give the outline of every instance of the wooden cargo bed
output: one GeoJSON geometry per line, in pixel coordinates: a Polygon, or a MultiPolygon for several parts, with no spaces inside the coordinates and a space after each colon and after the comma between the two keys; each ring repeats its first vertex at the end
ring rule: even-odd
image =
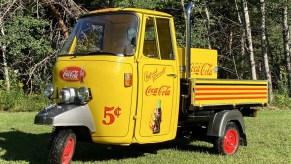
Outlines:
{"type": "Polygon", "coordinates": [[[228,80],[206,79],[192,79],[192,96],[191,102],[194,107],[220,106],[231,106],[235,107],[240,106],[265,106],[268,101],[268,85],[267,81],[241,80],[228,80]]]}

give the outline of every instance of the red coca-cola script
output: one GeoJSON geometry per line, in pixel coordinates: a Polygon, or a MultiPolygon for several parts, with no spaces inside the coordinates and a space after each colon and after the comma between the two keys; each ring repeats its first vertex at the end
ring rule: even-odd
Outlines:
{"type": "Polygon", "coordinates": [[[146,92],[145,91],[146,96],[169,96],[170,94],[170,86],[163,85],[160,87],[152,87],[151,85],[147,87],[146,92]]]}
{"type": "Polygon", "coordinates": [[[83,69],[79,67],[71,66],[72,67],[67,67],[61,71],[60,72],[59,74],[62,79],[66,81],[73,82],[77,81],[81,81],[85,78],[86,74],[86,73],[83,69]]]}
{"type": "Polygon", "coordinates": [[[191,74],[206,76],[208,75],[212,75],[213,69],[213,65],[208,63],[198,64],[196,64],[192,63],[191,66],[191,74]]]}

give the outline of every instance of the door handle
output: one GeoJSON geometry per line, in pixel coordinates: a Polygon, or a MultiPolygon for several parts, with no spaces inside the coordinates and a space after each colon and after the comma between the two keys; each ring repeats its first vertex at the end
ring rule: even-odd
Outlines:
{"type": "Polygon", "coordinates": [[[167,76],[172,77],[175,79],[177,76],[177,75],[173,73],[174,74],[167,74],[167,76]]]}

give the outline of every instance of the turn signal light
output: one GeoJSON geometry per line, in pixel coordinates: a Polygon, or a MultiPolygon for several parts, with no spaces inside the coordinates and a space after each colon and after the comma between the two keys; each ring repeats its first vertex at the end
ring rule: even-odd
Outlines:
{"type": "Polygon", "coordinates": [[[127,87],[131,87],[132,85],[132,73],[124,73],[124,86],[127,87]]]}

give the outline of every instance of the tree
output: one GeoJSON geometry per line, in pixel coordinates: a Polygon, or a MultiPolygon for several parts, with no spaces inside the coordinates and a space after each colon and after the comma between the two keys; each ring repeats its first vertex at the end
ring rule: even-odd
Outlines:
{"type": "Polygon", "coordinates": [[[5,83],[5,87],[7,91],[21,87],[25,84],[25,88],[31,92],[35,90],[35,88],[40,88],[42,81],[45,81],[42,76],[47,72],[48,59],[52,56],[46,54],[53,54],[48,37],[49,35],[49,23],[44,19],[38,19],[40,14],[40,7],[35,7],[36,2],[30,2],[18,0],[8,0],[4,1],[2,0],[1,3],[0,22],[1,32],[0,43],[1,47],[0,51],[2,55],[2,61],[1,70],[2,68],[5,83]]]}
{"type": "MultiPolygon", "coordinates": [[[[5,28],[4,23],[6,20],[11,18],[14,14],[15,10],[17,10],[16,6],[15,8],[16,2],[16,0],[11,1],[7,0],[9,1],[1,1],[1,5],[2,3],[0,10],[0,29],[2,37],[6,36],[5,35],[5,28]]],[[[4,40],[0,40],[0,46],[2,53],[3,64],[4,74],[4,81],[6,88],[6,89],[9,93],[10,89],[10,80],[9,69],[7,61],[7,46],[4,40]]]]}
{"type": "Polygon", "coordinates": [[[55,5],[56,4],[60,5],[65,12],[66,13],[70,15],[73,19],[77,20],[77,19],[79,15],[85,13],[86,10],[84,10],[79,6],[72,0],[65,0],[65,3],[64,1],[58,2],[58,0],[41,0],[42,3],[46,4],[51,11],[58,23],[64,36],[64,39],[67,39],[69,36],[69,32],[68,28],[63,19],[62,16],[55,5]]]}
{"type": "MultiPolygon", "coordinates": [[[[245,34],[244,30],[245,31],[243,27],[243,24],[241,16],[241,11],[239,9],[237,0],[235,0],[235,6],[237,14],[237,17],[239,25],[239,30],[241,34],[240,37],[239,43],[240,51],[239,49],[240,53],[240,56],[243,58],[245,57],[245,34]]],[[[245,60],[242,60],[240,63],[240,67],[243,68],[245,62],[243,61],[245,60]]],[[[240,76],[239,74],[238,77],[242,77],[243,76],[242,72],[240,76]]]]}
{"type": "Polygon", "coordinates": [[[206,26],[207,31],[206,29],[207,35],[206,33],[207,37],[206,35],[207,39],[207,44],[209,49],[211,49],[210,36],[210,14],[208,8],[208,4],[206,0],[204,2],[204,9],[206,16],[207,19],[206,26]]]}
{"type": "Polygon", "coordinates": [[[290,47],[289,43],[290,41],[290,36],[288,22],[288,0],[284,0],[282,3],[282,11],[283,29],[283,34],[284,46],[284,50],[286,65],[287,74],[288,82],[289,94],[291,94],[291,69],[290,52],[290,47]]]}
{"type": "Polygon", "coordinates": [[[248,9],[248,4],[246,0],[240,0],[242,1],[244,17],[245,19],[245,27],[246,33],[248,44],[248,51],[250,59],[250,63],[252,78],[253,80],[257,80],[256,70],[256,66],[254,57],[254,53],[252,40],[252,36],[250,20],[248,9]]]}
{"type": "Polygon", "coordinates": [[[269,85],[269,94],[272,95],[272,83],[271,72],[269,66],[268,53],[268,49],[266,33],[266,28],[265,11],[265,0],[260,0],[261,12],[261,42],[261,46],[263,57],[264,66],[265,70],[265,75],[268,81],[269,85]]]}

